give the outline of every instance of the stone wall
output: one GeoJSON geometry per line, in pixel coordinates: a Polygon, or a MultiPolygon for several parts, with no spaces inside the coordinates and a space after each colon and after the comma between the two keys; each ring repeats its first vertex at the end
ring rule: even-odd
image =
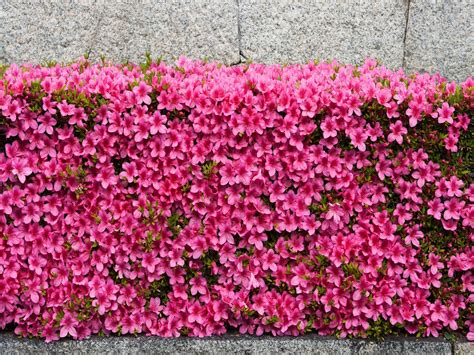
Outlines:
{"type": "Polygon", "coordinates": [[[154,57],[160,55],[168,61],[180,55],[201,59],[206,58],[229,64],[237,64],[248,59],[255,62],[282,63],[304,62],[311,59],[323,60],[336,58],[345,63],[360,63],[365,56],[375,57],[387,66],[394,69],[402,67],[409,72],[418,71],[439,72],[450,79],[459,81],[474,73],[474,0],[197,0],[29,0],[0,0],[0,62],[40,62],[55,60],[66,63],[89,51],[93,60],[103,55],[114,61],[141,61],[147,49],[154,57]]]}
{"type": "Polygon", "coordinates": [[[184,337],[167,339],[140,335],[136,337],[126,335],[122,336],[101,337],[95,336],[81,341],[66,339],[57,342],[47,343],[39,339],[28,339],[18,338],[13,333],[0,333],[0,354],[16,354],[20,355],[39,354],[141,354],[185,354],[189,355],[200,354],[239,354],[262,355],[282,354],[317,355],[326,354],[343,355],[347,354],[362,355],[474,355],[474,343],[467,342],[465,338],[460,338],[451,343],[442,338],[437,338],[389,337],[381,341],[354,339],[337,339],[333,337],[322,337],[314,334],[295,337],[282,336],[274,337],[267,335],[258,337],[246,335],[229,334],[204,338],[196,338],[184,337]]]}

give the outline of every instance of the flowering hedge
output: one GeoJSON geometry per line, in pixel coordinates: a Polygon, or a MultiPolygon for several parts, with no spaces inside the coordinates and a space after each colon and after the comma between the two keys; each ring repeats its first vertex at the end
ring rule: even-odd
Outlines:
{"type": "Polygon", "coordinates": [[[251,334],[297,335],[309,332],[342,336],[381,336],[396,332],[430,336],[459,331],[473,339],[474,186],[471,173],[473,140],[474,80],[470,78],[458,86],[437,75],[406,75],[401,71],[393,72],[369,59],[360,67],[330,63],[284,66],[251,64],[229,67],[179,58],[173,67],[148,60],[144,65],[93,64],[84,59],[67,66],[11,65],[0,69],[0,126],[0,329],[13,324],[17,334],[39,336],[49,341],[70,335],[78,340],[91,334],[142,333],[164,336],[202,336],[220,334],[232,329],[251,334]]]}

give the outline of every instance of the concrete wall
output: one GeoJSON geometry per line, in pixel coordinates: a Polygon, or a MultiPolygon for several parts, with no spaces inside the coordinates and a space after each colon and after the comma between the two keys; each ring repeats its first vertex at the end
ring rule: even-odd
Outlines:
{"type": "Polygon", "coordinates": [[[182,54],[194,58],[207,58],[229,64],[236,64],[248,59],[258,62],[277,62],[281,63],[304,62],[310,59],[322,60],[335,58],[348,63],[360,63],[365,56],[375,57],[390,68],[403,68],[410,72],[417,71],[440,72],[450,79],[459,81],[474,73],[474,0],[197,0],[58,0],[52,1],[0,0],[0,62],[40,62],[53,59],[61,62],[73,60],[87,51],[96,59],[102,54],[115,61],[129,60],[140,61],[147,49],[155,56],[162,55],[167,61],[182,54]]]}

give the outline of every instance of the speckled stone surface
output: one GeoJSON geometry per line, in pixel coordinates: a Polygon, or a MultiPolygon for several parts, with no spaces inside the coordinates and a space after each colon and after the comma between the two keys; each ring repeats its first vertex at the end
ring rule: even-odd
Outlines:
{"type": "Polygon", "coordinates": [[[114,61],[143,61],[145,52],[149,50],[153,57],[162,56],[167,60],[173,60],[181,54],[195,59],[209,59],[231,64],[239,61],[238,16],[238,8],[236,0],[156,0],[140,1],[114,0],[88,1],[83,0],[65,1],[46,1],[0,0],[0,62],[40,62],[53,59],[60,62],[66,62],[76,59],[91,48],[91,58],[96,59],[103,55],[114,61]]]}
{"type": "Polygon", "coordinates": [[[474,355],[474,342],[469,342],[465,339],[464,339],[457,341],[454,345],[454,354],[457,355],[474,355]]]}
{"type": "Polygon", "coordinates": [[[51,60],[70,61],[84,54],[94,39],[96,33],[98,22],[97,6],[93,3],[86,5],[84,3],[39,1],[7,0],[0,0],[0,62],[39,62],[51,60]]]}
{"type": "Polygon", "coordinates": [[[139,336],[107,337],[103,338],[95,337],[82,341],[64,340],[48,344],[41,340],[33,339],[20,339],[10,333],[0,333],[0,354],[30,354],[43,353],[70,354],[74,353],[95,354],[109,353],[120,354],[243,354],[269,355],[274,354],[377,354],[391,355],[400,354],[421,354],[425,355],[434,354],[451,354],[451,344],[446,341],[437,339],[389,338],[382,342],[359,340],[340,340],[330,337],[322,337],[314,335],[295,337],[273,337],[269,336],[257,337],[237,335],[227,335],[219,337],[199,338],[183,338],[165,339],[154,337],[139,336]]]}
{"type": "Polygon", "coordinates": [[[47,0],[0,0],[0,63],[44,62],[50,60],[69,63],[90,50],[92,60],[98,60],[102,54],[114,62],[130,61],[142,62],[146,51],[150,51],[153,57],[161,56],[169,62],[181,54],[196,59],[206,58],[228,64],[235,64],[246,58],[265,63],[297,63],[315,59],[324,60],[335,58],[344,63],[361,63],[365,57],[375,57],[391,69],[405,68],[409,72],[420,71],[439,72],[451,80],[461,81],[474,72],[474,0],[466,0],[280,0],[47,0]]]}
{"type": "Polygon", "coordinates": [[[119,60],[128,59],[134,61],[140,58],[142,53],[149,49],[153,56],[161,55],[168,60],[181,55],[197,59],[207,58],[229,64],[238,62],[240,58],[239,54],[238,23],[238,9],[236,0],[156,0],[152,1],[116,1],[100,2],[99,9],[103,14],[99,26],[98,34],[92,47],[119,60]]]}
{"type": "Polygon", "coordinates": [[[425,71],[432,73],[439,71],[443,75],[453,80],[459,81],[463,80],[470,75],[474,75],[474,1],[470,0],[411,0],[410,7],[405,52],[405,64],[408,72],[425,71]]]}
{"type": "Polygon", "coordinates": [[[240,0],[240,10],[241,48],[244,55],[254,61],[267,63],[302,62],[315,59],[324,60],[335,58],[344,63],[361,63],[368,56],[378,59],[390,68],[401,68],[403,60],[403,42],[406,20],[407,0],[358,0],[354,1],[338,0],[331,1],[319,0],[240,0]]]}

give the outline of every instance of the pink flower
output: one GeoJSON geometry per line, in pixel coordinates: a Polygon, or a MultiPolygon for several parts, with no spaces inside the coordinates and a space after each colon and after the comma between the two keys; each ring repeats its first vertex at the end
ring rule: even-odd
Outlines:
{"type": "Polygon", "coordinates": [[[405,208],[407,207],[401,204],[397,204],[393,214],[394,216],[398,217],[398,224],[401,225],[402,225],[406,222],[404,221],[408,221],[412,219],[412,214],[411,214],[408,212],[410,211],[405,208]]]}
{"type": "Polygon", "coordinates": [[[42,273],[42,268],[46,266],[47,262],[47,260],[38,256],[34,255],[33,255],[28,258],[29,269],[33,271],[38,275],[41,275],[42,273]]]}
{"type": "Polygon", "coordinates": [[[73,337],[77,337],[77,332],[76,328],[78,324],[77,320],[69,313],[66,313],[62,319],[61,318],[60,327],[60,337],[65,337],[69,334],[73,337]]]}
{"type": "Polygon", "coordinates": [[[392,102],[389,103],[385,105],[387,108],[387,117],[390,118],[396,118],[400,117],[400,113],[397,111],[398,107],[397,103],[392,101],[392,102]]]}
{"type": "Polygon", "coordinates": [[[390,177],[393,175],[393,171],[390,167],[391,163],[390,161],[383,158],[377,162],[377,163],[375,168],[378,174],[378,176],[382,182],[385,178],[385,176],[390,177]]]}
{"type": "Polygon", "coordinates": [[[351,131],[349,135],[351,139],[351,143],[361,151],[365,151],[366,150],[366,146],[365,142],[368,136],[367,135],[364,131],[363,128],[359,127],[351,131]]]}
{"type": "Polygon", "coordinates": [[[150,308],[149,306],[150,311],[156,314],[159,314],[164,308],[164,307],[161,303],[160,299],[156,297],[150,299],[150,308]]]}
{"type": "Polygon", "coordinates": [[[459,211],[464,207],[465,203],[464,201],[460,201],[456,198],[452,198],[444,202],[444,205],[446,209],[443,214],[444,219],[446,220],[453,219],[457,220],[461,217],[459,211]]]}
{"type": "Polygon", "coordinates": [[[141,121],[136,128],[136,133],[134,138],[135,142],[140,142],[148,138],[149,134],[150,128],[148,123],[144,121],[141,121]]]}
{"type": "Polygon", "coordinates": [[[153,135],[159,133],[163,134],[167,132],[167,128],[166,128],[165,124],[167,120],[166,116],[161,115],[157,110],[151,117],[150,120],[151,125],[150,128],[150,134],[153,135]]]}
{"type": "Polygon", "coordinates": [[[38,127],[38,131],[39,133],[43,133],[45,132],[51,135],[53,134],[54,126],[56,124],[56,120],[52,118],[52,116],[48,113],[47,113],[37,118],[40,123],[38,127]]]}
{"type": "Polygon", "coordinates": [[[42,334],[42,335],[45,339],[46,344],[47,343],[58,340],[60,338],[57,333],[57,330],[51,326],[47,326],[43,329],[42,334]]]}
{"type": "Polygon", "coordinates": [[[435,303],[430,305],[430,309],[432,313],[431,316],[431,320],[434,322],[439,321],[446,322],[447,320],[447,307],[441,304],[440,300],[436,300],[435,303]]]}
{"type": "Polygon", "coordinates": [[[331,117],[327,117],[321,124],[321,128],[323,132],[323,137],[325,138],[336,137],[337,135],[337,127],[332,118],[331,117]]]}
{"type": "Polygon", "coordinates": [[[197,278],[192,278],[190,281],[191,289],[191,293],[192,295],[196,295],[198,293],[204,295],[207,293],[206,282],[204,278],[200,277],[195,277],[197,278]]]}
{"type": "Polygon", "coordinates": [[[122,319],[121,324],[121,334],[134,334],[135,332],[139,332],[139,331],[141,327],[139,321],[141,317],[136,317],[132,315],[133,316],[126,316],[122,319]]]}
{"type": "Polygon", "coordinates": [[[159,263],[159,259],[157,257],[157,253],[147,253],[143,256],[142,263],[141,261],[142,266],[146,268],[148,272],[153,273],[155,270],[156,265],[160,264],[159,263]]]}
{"type": "Polygon", "coordinates": [[[435,219],[440,220],[441,220],[441,213],[442,213],[444,209],[444,205],[439,198],[437,198],[428,202],[429,209],[428,209],[427,213],[435,218],[435,219]]]}
{"type": "Polygon", "coordinates": [[[10,100],[12,101],[8,101],[2,105],[2,112],[3,116],[10,118],[11,121],[16,121],[17,117],[21,112],[21,110],[20,103],[16,100],[10,100]]]}
{"type": "Polygon", "coordinates": [[[75,108],[71,117],[68,122],[70,125],[74,125],[76,124],[80,127],[84,127],[83,120],[84,122],[87,118],[86,114],[84,113],[84,109],[80,108],[75,108]]]}
{"type": "Polygon", "coordinates": [[[461,197],[462,193],[461,189],[464,185],[464,183],[455,176],[451,176],[450,180],[447,183],[447,196],[450,197],[461,197]]]}
{"type": "Polygon", "coordinates": [[[439,261],[441,258],[433,253],[430,253],[428,257],[429,257],[429,263],[431,267],[430,269],[432,273],[432,274],[436,274],[438,271],[439,270],[444,268],[444,264],[439,261]]]}
{"type": "Polygon", "coordinates": [[[70,104],[69,104],[64,100],[56,106],[60,109],[60,114],[63,116],[71,116],[74,114],[75,110],[75,109],[74,105],[70,104]]]}
{"type": "Polygon", "coordinates": [[[152,88],[143,81],[141,81],[138,85],[133,88],[133,92],[135,95],[137,102],[139,105],[143,103],[147,104],[145,105],[150,105],[151,103],[151,99],[149,95],[147,94],[151,93],[152,89],[152,88]]]}
{"type": "Polygon", "coordinates": [[[387,285],[383,285],[376,293],[374,299],[376,304],[379,305],[385,303],[389,305],[392,305],[392,300],[391,298],[395,295],[395,291],[392,289],[387,285]]]}
{"type": "Polygon", "coordinates": [[[382,89],[378,91],[377,92],[376,97],[379,104],[380,104],[387,107],[388,103],[392,97],[391,91],[388,89],[382,89]]]}
{"type": "Polygon", "coordinates": [[[25,183],[26,179],[26,177],[32,174],[33,173],[32,169],[28,166],[28,162],[26,160],[20,159],[14,159],[12,163],[12,168],[11,172],[16,175],[21,183],[25,183]]]}
{"type": "Polygon", "coordinates": [[[459,314],[457,310],[453,307],[452,306],[448,308],[447,308],[444,325],[447,326],[448,326],[453,330],[457,330],[458,328],[457,319],[459,318],[459,314]]]}
{"type": "Polygon", "coordinates": [[[403,140],[403,135],[407,134],[407,129],[405,128],[400,120],[399,120],[394,123],[396,124],[390,124],[390,129],[391,133],[388,136],[388,142],[392,142],[395,141],[399,144],[402,144],[403,140]]]}
{"type": "Polygon", "coordinates": [[[232,164],[226,164],[225,166],[224,164],[220,170],[220,174],[221,178],[220,181],[221,185],[225,185],[230,184],[228,185],[233,185],[235,181],[235,176],[234,169],[232,164]]]}
{"type": "Polygon", "coordinates": [[[446,122],[450,124],[454,123],[453,122],[452,115],[454,112],[454,108],[450,107],[448,103],[444,102],[442,105],[442,107],[437,109],[438,114],[438,123],[442,124],[446,122]]]}
{"type": "Polygon", "coordinates": [[[196,302],[188,306],[188,320],[191,324],[192,323],[204,324],[204,308],[199,305],[200,304],[196,302]]]}

